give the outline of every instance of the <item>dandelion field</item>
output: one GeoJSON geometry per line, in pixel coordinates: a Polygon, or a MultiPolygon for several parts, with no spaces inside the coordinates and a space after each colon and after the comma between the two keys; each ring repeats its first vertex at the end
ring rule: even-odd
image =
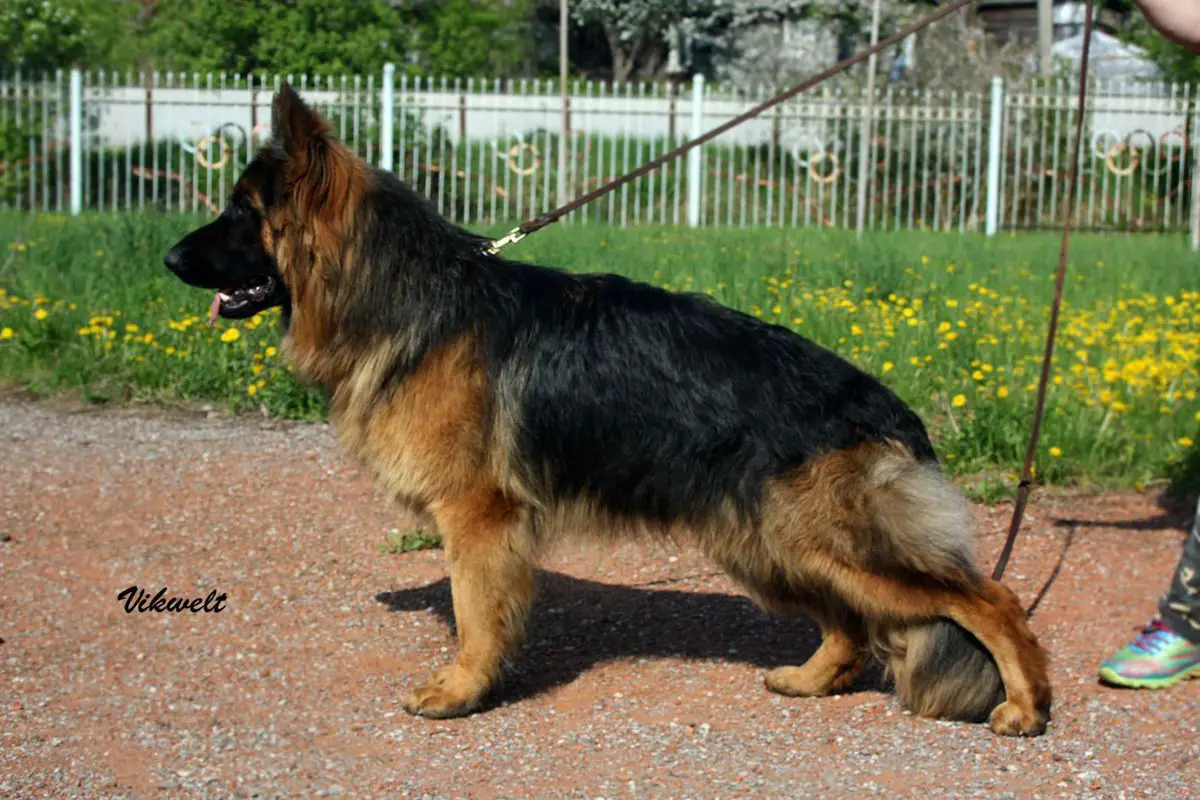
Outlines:
{"type": "MultiPolygon", "coordinates": [[[[720,302],[799,331],[880,377],[924,416],[950,471],[1005,485],[1019,466],[1027,440],[1059,245],[1056,235],[984,237],[906,232],[868,234],[861,242],[845,232],[799,229],[617,228],[559,225],[512,247],[512,257],[579,271],[613,271],[680,291],[706,292],[720,302]]],[[[96,402],[211,403],[298,419],[320,419],[326,413],[322,396],[294,379],[279,351],[278,310],[238,323],[204,324],[210,297],[176,281],[160,263],[166,248],[199,221],[197,217],[129,214],[80,217],[0,215],[0,383],[45,395],[70,395],[96,402]]],[[[1200,440],[1200,262],[1182,237],[1076,236],[1039,460],[1039,477],[1048,482],[1131,486],[1163,479],[1195,460],[1192,440],[1200,440]]]]}

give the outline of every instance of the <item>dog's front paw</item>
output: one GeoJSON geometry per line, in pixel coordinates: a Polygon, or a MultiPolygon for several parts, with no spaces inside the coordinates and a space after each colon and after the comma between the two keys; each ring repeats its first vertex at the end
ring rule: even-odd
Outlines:
{"type": "Polygon", "coordinates": [[[1011,701],[1007,701],[997,706],[992,712],[989,718],[989,727],[995,734],[1005,736],[1039,736],[1045,732],[1048,721],[1048,714],[1032,709],[1024,708],[1015,704],[1011,701]]]}
{"type": "Polygon", "coordinates": [[[480,687],[479,682],[472,679],[461,670],[452,665],[436,670],[428,682],[409,695],[404,704],[405,710],[412,714],[428,718],[439,719],[466,716],[478,707],[486,689],[480,687]]]}

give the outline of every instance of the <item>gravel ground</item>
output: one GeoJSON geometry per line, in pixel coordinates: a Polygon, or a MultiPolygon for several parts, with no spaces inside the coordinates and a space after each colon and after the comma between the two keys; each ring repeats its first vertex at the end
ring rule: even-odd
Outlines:
{"type": "MultiPolygon", "coordinates": [[[[400,707],[407,690],[452,652],[448,585],[438,552],[382,555],[385,531],[409,524],[338,451],[327,428],[193,413],[73,409],[8,399],[0,405],[0,797],[386,796],[391,797],[864,797],[869,796],[1199,798],[1200,789],[1200,680],[1164,693],[1117,691],[1096,684],[1096,664],[1148,617],[1179,555],[1183,524],[1143,496],[1037,497],[1007,580],[1028,605],[1049,582],[1031,623],[1052,654],[1056,712],[1048,734],[1035,740],[998,739],[981,726],[941,723],[907,716],[872,677],[849,695],[796,701],[771,695],[760,684],[767,667],[802,661],[816,646],[815,630],[805,621],[774,619],[759,611],[690,550],[580,545],[547,556],[531,638],[494,707],[468,719],[441,722],[412,719],[400,707]],[[131,585],[182,596],[228,594],[221,613],[126,614],[116,594],[131,585]]],[[[981,563],[990,565],[999,549],[1009,508],[978,509],[981,563]]]]}

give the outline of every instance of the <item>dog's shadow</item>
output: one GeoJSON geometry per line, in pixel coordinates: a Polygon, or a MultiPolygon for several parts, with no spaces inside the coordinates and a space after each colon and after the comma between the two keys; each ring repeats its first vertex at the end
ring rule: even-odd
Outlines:
{"type": "MultiPolygon", "coordinates": [[[[644,658],[676,658],[692,661],[717,661],[742,663],[761,668],[802,664],[820,644],[819,630],[805,617],[782,618],[762,611],[747,598],[733,595],[605,584],[539,570],[537,593],[524,647],[507,673],[500,693],[507,702],[532,697],[567,684],[593,667],[612,660],[644,658]]],[[[432,610],[452,629],[453,617],[449,579],[443,579],[426,586],[377,594],[376,599],[394,612],[432,610]]],[[[882,670],[872,665],[856,681],[851,691],[883,689],[882,670]]]]}

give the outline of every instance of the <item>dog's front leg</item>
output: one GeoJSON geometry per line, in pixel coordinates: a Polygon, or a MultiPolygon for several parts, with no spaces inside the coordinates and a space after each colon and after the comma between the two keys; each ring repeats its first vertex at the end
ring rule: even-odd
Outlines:
{"type": "Polygon", "coordinates": [[[409,695],[404,707],[411,713],[435,719],[466,715],[476,708],[498,679],[504,659],[513,653],[520,642],[533,592],[533,544],[526,510],[497,490],[486,487],[434,505],[433,509],[445,546],[450,569],[453,605],[460,650],[454,663],[436,670],[428,682],[409,695]]]}

